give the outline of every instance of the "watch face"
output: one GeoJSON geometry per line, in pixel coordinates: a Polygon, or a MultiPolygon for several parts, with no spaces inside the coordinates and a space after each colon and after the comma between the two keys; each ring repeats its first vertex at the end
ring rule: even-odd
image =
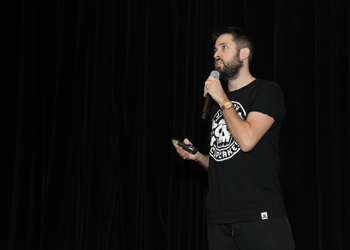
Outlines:
{"type": "Polygon", "coordinates": [[[228,102],[226,103],[221,107],[221,111],[223,111],[223,109],[228,109],[234,106],[233,105],[231,102],[228,102]]]}

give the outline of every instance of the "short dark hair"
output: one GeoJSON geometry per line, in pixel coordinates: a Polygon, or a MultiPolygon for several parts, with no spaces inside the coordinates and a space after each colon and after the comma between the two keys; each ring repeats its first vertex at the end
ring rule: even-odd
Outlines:
{"type": "Polygon", "coordinates": [[[236,45],[239,52],[241,48],[249,48],[250,52],[249,59],[249,63],[250,65],[253,58],[254,48],[254,43],[252,37],[247,35],[243,30],[238,27],[220,27],[216,29],[216,30],[213,34],[213,42],[215,43],[219,36],[223,35],[224,34],[231,34],[233,37],[233,41],[236,45]]]}

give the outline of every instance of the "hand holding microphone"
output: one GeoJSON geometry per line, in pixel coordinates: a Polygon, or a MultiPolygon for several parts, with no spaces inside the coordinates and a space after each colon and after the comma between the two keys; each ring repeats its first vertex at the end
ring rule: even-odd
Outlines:
{"type": "MultiPolygon", "coordinates": [[[[205,84],[204,92],[205,100],[202,112],[202,120],[206,120],[208,116],[209,115],[212,98],[211,97],[208,93],[210,90],[209,88],[214,85],[215,81],[220,79],[220,74],[218,71],[214,70],[210,73],[210,75],[205,84]],[[215,79],[213,79],[214,77],[215,79]]],[[[220,85],[221,87],[221,83],[219,81],[220,85]]]]}

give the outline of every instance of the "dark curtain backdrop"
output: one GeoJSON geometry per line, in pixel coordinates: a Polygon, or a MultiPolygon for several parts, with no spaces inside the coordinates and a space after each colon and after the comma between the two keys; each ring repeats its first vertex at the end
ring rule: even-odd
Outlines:
{"type": "Polygon", "coordinates": [[[7,0],[2,9],[2,59],[3,141],[3,165],[1,169],[1,246],[11,250],[88,249],[153,250],[206,249],[205,201],[207,184],[207,173],[196,164],[180,160],[170,142],[171,137],[182,139],[188,137],[203,153],[208,150],[208,123],[199,120],[203,102],[202,91],[205,80],[213,67],[213,46],[210,34],[216,26],[240,26],[255,38],[256,50],[251,70],[254,76],[276,81],[283,89],[287,111],[280,141],[281,169],[280,179],[297,249],[314,250],[339,250],[350,249],[350,191],[349,182],[350,146],[349,109],[350,105],[349,76],[350,40],[349,0],[286,1],[219,0],[213,1],[191,0],[153,1],[149,0],[103,1],[82,0],[78,1],[55,1],[29,0],[19,2],[7,0]]]}

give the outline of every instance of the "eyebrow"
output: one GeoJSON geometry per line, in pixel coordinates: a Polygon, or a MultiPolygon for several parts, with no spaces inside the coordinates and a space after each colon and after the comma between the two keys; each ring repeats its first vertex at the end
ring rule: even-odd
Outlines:
{"type": "MultiPolygon", "coordinates": [[[[223,43],[218,44],[218,48],[219,47],[223,45],[228,45],[228,43],[227,42],[223,42],[223,43]]],[[[214,44],[214,51],[218,50],[217,49],[217,48],[214,44]]]]}
{"type": "MultiPolygon", "coordinates": [[[[229,43],[226,42],[222,42],[224,43],[220,43],[219,46],[225,45],[229,43]]],[[[215,46],[214,45],[214,47],[215,47],[215,46]]]]}

